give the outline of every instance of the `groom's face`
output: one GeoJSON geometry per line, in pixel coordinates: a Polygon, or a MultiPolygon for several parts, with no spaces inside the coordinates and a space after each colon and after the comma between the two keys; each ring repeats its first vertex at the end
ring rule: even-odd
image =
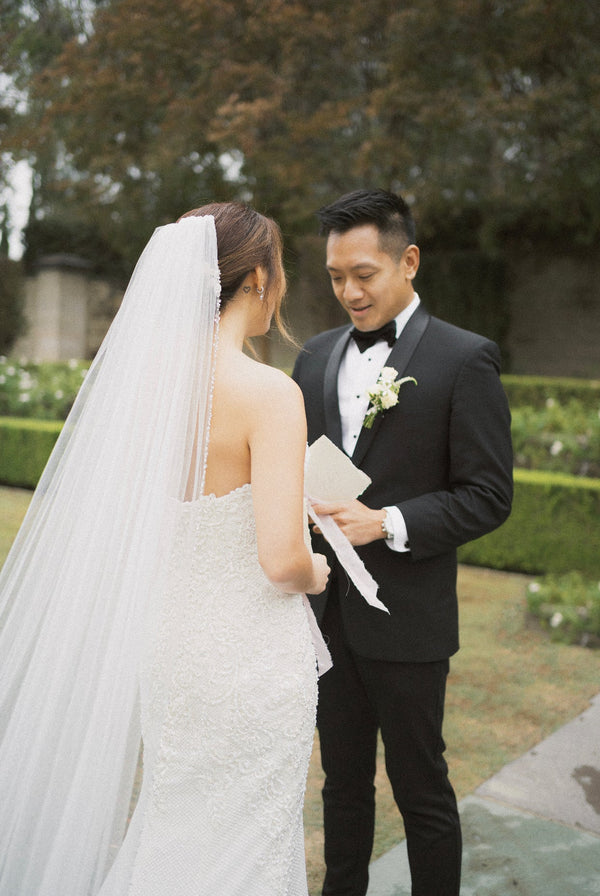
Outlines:
{"type": "Polygon", "coordinates": [[[379,233],[375,225],[367,224],[355,227],[342,234],[333,232],[328,237],[326,266],[331,278],[332,286],[337,299],[349,315],[356,328],[362,331],[374,330],[396,317],[412,300],[414,296],[412,281],[418,266],[418,249],[414,246],[409,246],[398,261],[380,248],[379,233]]]}

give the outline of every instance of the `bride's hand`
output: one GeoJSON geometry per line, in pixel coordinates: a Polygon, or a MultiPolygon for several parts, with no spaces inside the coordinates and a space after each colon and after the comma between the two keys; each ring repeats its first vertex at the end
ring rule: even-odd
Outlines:
{"type": "Polygon", "coordinates": [[[313,585],[307,589],[307,594],[319,594],[325,589],[331,571],[326,558],[323,554],[317,553],[313,555],[313,585]]]}

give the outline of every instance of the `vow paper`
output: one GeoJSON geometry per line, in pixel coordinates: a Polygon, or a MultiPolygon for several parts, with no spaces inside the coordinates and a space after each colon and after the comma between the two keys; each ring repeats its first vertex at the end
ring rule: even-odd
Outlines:
{"type": "Polygon", "coordinates": [[[368,604],[388,614],[388,609],[377,597],[378,586],[349,541],[330,515],[317,515],[312,507],[312,503],[325,502],[344,502],[353,500],[365,490],[371,481],[370,477],[354,465],[350,458],[329,440],[326,436],[322,436],[310,446],[305,474],[305,492],[309,500],[308,513],[313,522],[317,525],[335,553],[342,566],[368,604]]]}
{"type": "Polygon", "coordinates": [[[371,482],[370,477],[354,465],[351,459],[332,442],[327,436],[323,435],[309,447],[307,467],[305,474],[305,492],[312,500],[324,502],[343,502],[353,500],[365,490],[371,482]]]}

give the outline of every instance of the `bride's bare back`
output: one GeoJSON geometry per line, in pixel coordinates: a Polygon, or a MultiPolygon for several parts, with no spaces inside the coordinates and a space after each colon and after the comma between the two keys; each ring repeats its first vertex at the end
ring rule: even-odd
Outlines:
{"type": "Polygon", "coordinates": [[[311,558],[304,542],[303,466],[306,447],[306,426],[303,398],[298,386],[283,372],[248,358],[239,348],[224,339],[218,348],[204,494],[224,495],[251,482],[256,525],[259,560],[268,577],[285,591],[321,591],[327,581],[323,558],[311,558]]]}
{"type": "Polygon", "coordinates": [[[251,481],[250,424],[251,408],[256,407],[256,393],[261,377],[254,368],[261,365],[247,358],[239,351],[219,353],[215,380],[204,492],[219,497],[251,481]]]}

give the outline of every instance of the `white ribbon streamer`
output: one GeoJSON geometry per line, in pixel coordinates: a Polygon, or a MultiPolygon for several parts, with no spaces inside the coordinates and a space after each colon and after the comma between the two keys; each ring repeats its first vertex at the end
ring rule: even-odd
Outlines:
{"type": "Polygon", "coordinates": [[[333,666],[330,653],[326,644],[307,596],[303,594],[303,602],[307,615],[317,661],[318,676],[320,677],[333,666]]]}
{"type": "Polygon", "coordinates": [[[378,585],[367,570],[348,539],[340,529],[330,515],[320,516],[314,512],[312,505],[312,499],[309,498],[308,507],[308,513],[313,522],[317,525],[335,553],[342,566],[368,604],[389,614],[389,610],[377,596],[378,585]]]}

